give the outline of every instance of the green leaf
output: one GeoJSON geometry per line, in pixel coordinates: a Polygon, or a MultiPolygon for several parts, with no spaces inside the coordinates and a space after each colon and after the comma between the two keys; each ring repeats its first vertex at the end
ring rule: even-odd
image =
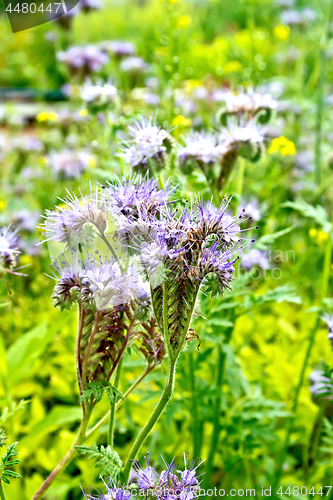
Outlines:
{"type": "Polygon", "coordinates": [[[123,464],[118,455],[109,445],[107,447],[101,446],[100,450],[95,442],[92,447],[86,446],[76,446],[75,449],[80,453],[84,455],[89,455],[89,459],[95,459],[96,461],[95,468],[101,468],[101,476],[106,476],[104,475],[110,476],[115,479],[119,473],[122,469],[123,464]]]}
{"type": "Polygon", "coordinates": [[[288,207],[298,211],[304,216],[312,219],[321,226],[324,232],[330,232],[332,226],[329,220],[328,215],[324,208],[321,205],[313,206],[304,201],[305,200],[300,199],[295,202],[288,201],[280,205],[283,207],[288,207]]]}
{"type": "Polygon", "coordinates": [[[24,409],[25,407],[29,402],[29,400],[22,400],[18,403],[14,402],[8,407],[5,407],[0,417],[0,423],[4,422],[9,418],[18,412],[24,409]]]}
{"type": "Polygon", "coordinates": [[[255,248],[262,250],[268,250],[273,243],[279,238],[291,232],[294,228],[294,226],[291,226],[287,228],[274,233],[269,234],[265,235],[258,239],[254,245],[254,249],[255,248]]]}
{"type": "Polygon", "coordinates": [[[21,336],[15,343],[11,345],[7,352],[8,375],[7,380],[9,387],[13,386],[26,377],[29,372],[33,369],[37,360],[41,358],[45,352],[49,343],[55,335],[69,319],[70,315],[64,313],[60,321],[55,322],[53,326],[47,325],[45,321],[35,328],[21,336]]]}
{"type": "Polygon", "coordinates": [[[38,435],[44,432],[50,432],[56,428],[61,427],[67,424],[79,421],[82,417],[82,411],[81,407],[74,406],[70,407],[62,405],[60,406],[56,406],[48,413],[46,417],[35,426],[30,432],[30,433],[21,440],[21,445],[26,444],[26,442],[38,435]]]}
{"type": "Polygon", "coordinates": [[[4,469],[3,474],[2,478],[4,476],[20,479],[21,477],[22,476],[14,471],[9,470],[5,470],[4,469]]]}

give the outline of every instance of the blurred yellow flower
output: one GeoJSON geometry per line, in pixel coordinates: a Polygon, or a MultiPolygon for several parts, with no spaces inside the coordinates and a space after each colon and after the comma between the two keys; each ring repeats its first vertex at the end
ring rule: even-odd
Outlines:
{"type": "Polygon", "coordinates": [[[187,127],[191,125],[191,123],[192,123],[190,118],[185,118],[185,117],[181,115],[177,115],[177,116],[173,118],[172,123],[175,126],[180,126],[187,127]]]}
{"type": "Polygon", "coordinates": [[[38,158],[38,162],[42,165],[46,165],[47,163],[47,158],[46,156],[42,156],[38,158]]]}
{"type": "Polygon", "coordinates": [[[268,153],[270,154],[279,153],[283,156],[288,156],[288,155],[292,156],[296,155],[296,149],[295,145],[292,141],[287,138],[283,136],[274,139],[273,140],[269,149],[268,148],[268,153]]]}
{"type": "Polygon", "coordinates": [[[321,245],[329,240],[329,233],[325,232],[321,230],[318,230],[314,228],[310,228],[309,231],[309,236],[313,239],[315,239],[317,245],[321,245]]]}
{"type": "Polygon", "coordinates": [[[289,26],[281,25],[277,25],[273,30],[274,37],[278,40],[280,41],[284,41],[288,39],[290,31],[290,27],[289,26]]]}
{"type": "Polygon", "coordinates": [[[177,27],[180,29],[186,29],[190,25],[192,21],[191,16],[187,15],[182,15],[184,16],[179,17],[177,23],[177,27]]]}
{"type": "Polygon", "coordinates": [[[87,109],[81,109],[79,112],[79,113],[81,117],[85,117],[88,113],[87,109]]]}
{"type": "Polygon", "coordinates": [[[321,230],[319,230],[317,235],[316,242],[319,246],[320,245],[328,241],[329,239],[329,233],[327,233],[321,230]]]}
{"type": "Polygon", "coordinates": [[[49,122],[57,122],[58,120],[58,114],[54,112],[40,112],[37,116],[36,118],[38,123],[49,122]]]}
{"type": "Polygon", "coordinates": [[[88,164],[89,168],[95,168],[97,164],[96,159],[95,157],[91,156],[90,158],[89,156],[88,164]]]}
{"type": "Polygon", "coordinates": [[[243,68],[239,61],[235,60],[226,63],[223,68],[225,73],[238,72],[242,72],[243,68]]]}
{"type": "Polygon", "coordinates": [[[30,265],[33,263],[33,259],[32,256],[28,255],[21,255],[20,260],[20,264],[25,265],[23,266],[30,265]]]}
{"type": "Polygon", "coordinates": [[[6,208],[7,204],[8,203],[4,200],[0,200],[0,210],[4,210],[6,208]]]}

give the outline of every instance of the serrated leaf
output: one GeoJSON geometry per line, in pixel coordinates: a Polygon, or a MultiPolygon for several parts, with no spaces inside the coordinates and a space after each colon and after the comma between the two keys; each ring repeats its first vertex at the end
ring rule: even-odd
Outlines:
{"type": "Polygon", "coordinates": [[[315,206],[311,205],[301,199],[294,202],[289,201],[281,204],[282,207],[286,207],[291,208],[300,212],[304,217],[311,218],[321,226],[324,232],[330,232],[332,226],[329,220],[328,215],[324,208],[320,205],[315,206]]]}
{"type": "Polygon", "coordinates": [[[291,232],[294,228],[294,226],[291,226],[287,228],[270,234],[265,235],[258,239],[253,246],[253,248],[256,248],[260,250],[268,250],[273,243],[279,238],[291,232]]]}

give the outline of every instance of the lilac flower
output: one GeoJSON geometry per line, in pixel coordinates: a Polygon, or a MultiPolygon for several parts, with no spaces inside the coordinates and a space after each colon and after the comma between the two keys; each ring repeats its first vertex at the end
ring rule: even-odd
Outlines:
{"type": "Polygon", "coordinates": [[[261,269],[266,270],[270,268],[270,265],[264,251],[261,251],[257,249],[251,249],[249,252],[244,254],[241,259],[241,263],[242,267],[246,269],[250,269],[254,267],[257,267],[261,269]]]}
{"type": "Polygon", "coordinates": [[[292,25],[307,26],[305,25],[309,22],[317,20],[317,15],[311,8],[306,8],[300,11],[292,10],[285,11],[281,15],[281,21],[283,24],[292,25]]]}
{"type": "Polygon", "coordinates": [[[333,314],[329,315],[330,314],[326,313],[322,316],[322,320],[327,324],[329,332],[328,335],[328,340],[330,341],[333,351],[333,314]]]}
{"type": "Polygon", "coordinates": [[[137,484],[140,490],[147,490],[159,500],[191,500],[199,496],[199,479],[197,469],[201,464],[194,461],[188,466],[188,459],[184,457],[185,463],[185,470],[178,470],[174,460],[170,463],[165,463],[166,468],[160,475],[149,464],[148,453],[145,459],[147,465],[143,468],[137,460],[133,465],[137,479],[137,484]]]}
{"type": "Polygon", "coordinates": [[[223,129],[221,135],[221,139],[224,143],[228,147],[240,145],[247,143],[261,144],[264,138],[263,129],[257,126],[251,121],[245,124],[238,125],[235,123],[230,123],[228,129],[223,129]]]}
{"type": "Polygon", "coordinates": [[[20,254],[19,248],[19,238],[16,230],[13,229],[11,225],[7,226],[0,226],[0,272],[10,271],[16,264],[18,255],[20,254]]]}
{"type": "Polygon", "coordinates": [[[17,226],[19,230],[24,231],[30,232],[34,232],[39,218],[39,213],[31,211],[27,209],[22,209],[13,213],[11,218],[12,218],[13,223],[17,226]]]}
{"type": "Polygon", "coordinates": [[[119,305],[129,303],[138,298],[134,294],[137,289],[131,280],[133,275],[122,272],[118,263],[114,260],[110,258],[103,258],[98,255],[95,258],[88,254],[85,261],[76,253],[72,252],[70,261],[63,255],[63,260],[60,262],[53,259],[52,265],[57,283],[55,287],[53,296],[56,306],[65,307],[69,307],[75,302],[80,301],[84,303],[93,304],[99,312],[100,311],[111,309],[119,305]],[[61,276],[58,279],[56,272],[61,276]]]}
{"type": "Polygon", "coordinates": [[[117,96],[117,91],[116,87],[109,82],[104,83],[102,80],[97,81],[95,85],[91,80],[87,80],[81,88],[80,91],[80,95],[81,99],[89,105],[96,105],[103,106],[112,103],[114,103],[117,96]]]}
{"type": "Polygon", "coordinates": [[[167,149],[165,143],[168,137],[168,132],[162,128],[154,124],[153,119],[147,120],[142,119],[142,120],[129,127],[129,133],[131,140],[126,145],[124,152],[124,156],[127,162],[133,167],[142,167],[147,169],[149,167],[148,160],[152,159],[159,162],[163,162],[165,153],[167,149]]]}
{"type": "Polygon", "coordinates": [[[80,199],[67,191],[68,196],[62,200],[63,204],[54,211],[46,210],[45,222],[43,228],[46,241],[51,240],[64,244],[67,249],[77,249],[79,245],[84,246],[90,243],[95,237],[98,231],[101,235],[105,230],[107,226],[107,221],[105,213],[105,207],[102,201],[100,201],[97,191],[94,198],[92,191],[90,197],[84,197],[82,194],[80,199]]]}
{"type": "Polygon", "coordinates": [[[133,75],[145,73],[148,69],[148,65],[141,57],[137,57],[133,56],[125,59],[120,63],[120,70],[126,73],[132,74],[133,75]]]}
{"type": "Polygon", "coordinates": [[[57,55],[58,60],[65,63],[70,67],[75,70],[77,70],[81,68],[85,69],[87,73],[99,71],[108,61],[108,56],[104,53],[97,47],[93,45],[89,45],[81,47],[78,46],[69,48],[66,52],[59,52],[57,55]]]}
{"type": "Polygon", "coordinates": [[[16,138],[12,140],[12,147],[17,150],[23,153],[34,152],[40,152],[44,149],[43,144],[43,143],[36,138],[34,137],[19,137],[21,138],[16,138]]]}
{"type": "Polygon", "coordinates": [[[124,488],[119,487],[110,479],[109,485],[103,481],[106,488],[107,492],[100,495],[96,496],[84,492],[84,496],[85,500],[131,500],[133,497],[131,492],[124,488]]]}
{"type": "Polygon", "coordinates": [[[116,183],[108,183],[104,187],[106,204],[108,212],[116,217],[120,214],[134,218],[138,216],[139,212],[144,208],[148,211],[151,211],[162,205],[166,204],[170,196],[175,190],[168,182],[165,187],[159,190],[157,180],[145,176],[143,179],[139,176],[132,176],[127,180],[119,181],[116,183]]]}
{"type": "Polygon", "coordinates": [[[113,54],[117,57],[119,57],[132,56],[136,51],[135,46],[131,42],[123,41],[105,41],[100,44],[100,48],[104,51],[109,52],[113,54]]]}
{"type": "Polygon", "coordinates": [[[146,92],[144,95],[144,99],[145,103],[151,106],[158,106],[160,102],[160,97],[156,94],[152,92],[146,92]]]}
{"type": "Polygon", "coordinates": [[[256,221],[260,220],[261,216],[258,200],[254,199],[251,199],[253,200],[246,202],[244,199],[241,203],[239,207],[239,211],[244,213],[248,216],[255,221],[256,221]]]}
{"type": "MultiPolygon", "coordinates": [[[[320,397],[321,396],[326,395],[327,392],[332,391],[333,393],[333,386],[330,379],[326,376],[322,370],[315,370],[310,373],[309,380],[311,384],[309,389],[312,395],[316,397],[320,397]]],[[[331,400],[333,399],[333,396],[326,396],[326,399],[331,400]]]]}
{"type": "Polygon", "coordinates": [[[103,4],[101,0],[80,0],[79,5],[82,11],[87,12],[89,12],[93,10],[98,10],[102,8],[103,4]]]}
{"type": "Polygon", "coordinates": [[[181,164],[185,164],[188,160],[194,160],[200,163],[214,165],[219,158],[226,152],[226,148],[222,145],[218,143],[218,138],[212,134],[193,132],[186,140],[186,146],[179,151],[179,159],[181,164]]]}
{"type": "Polygon", "coordinates": [[[63,176],[66,178],[76,178],[80,176],[89,166],[94,166],[95,162],[94,157],[85,151],[73,151],[64,149],[62,152],[56,153],[57,152],[52,152],[49,157],[49,161],[53,172],[59,176],[63,176]]]}
{"type": "Polygon", "coordinates": [[[246,91],[243,91],[238,94],[234,94],[234,93],[228,90],[225,91],[225,97],[226,107],[229,112],[236,113],[249,112],[252,116],[262,109],[268,109],[273,110],[277,108],[277,103],[270,94],[266,94],[262,92],[258,91],[254,91],[254,88],[250,88],[246,91]]]}

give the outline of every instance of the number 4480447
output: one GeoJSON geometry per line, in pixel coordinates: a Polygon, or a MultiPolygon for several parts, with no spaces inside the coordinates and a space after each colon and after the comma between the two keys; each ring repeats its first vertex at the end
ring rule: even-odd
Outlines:
{"type": "Polygon", "coordinates": [[[332,488],[332,486],[321,486],[317,491],[313,485],[310,490],[305,486],[295,486],[291,488],[290,486],[286,489],[284,491],[282,485],[277,492],[278,495],[297,496],[301,495],[302,496],[312,495],[313,496],[317,495],[322,496],[328,496],[332,488]]]}
{"type": "Polygon", "coordinates": [[[61,5],[62,7],[62,3],[53,3],[55,4],[50,3],[45,9],[43,2],[39,7],[34,3],[21,3],[23,4],[18,3],[13,9],[11,2],[6,8],[7,13],[8,12],[27,13],[43,12],[48,12],[52,13],[54,10],[56,14],[61,5]]]}

